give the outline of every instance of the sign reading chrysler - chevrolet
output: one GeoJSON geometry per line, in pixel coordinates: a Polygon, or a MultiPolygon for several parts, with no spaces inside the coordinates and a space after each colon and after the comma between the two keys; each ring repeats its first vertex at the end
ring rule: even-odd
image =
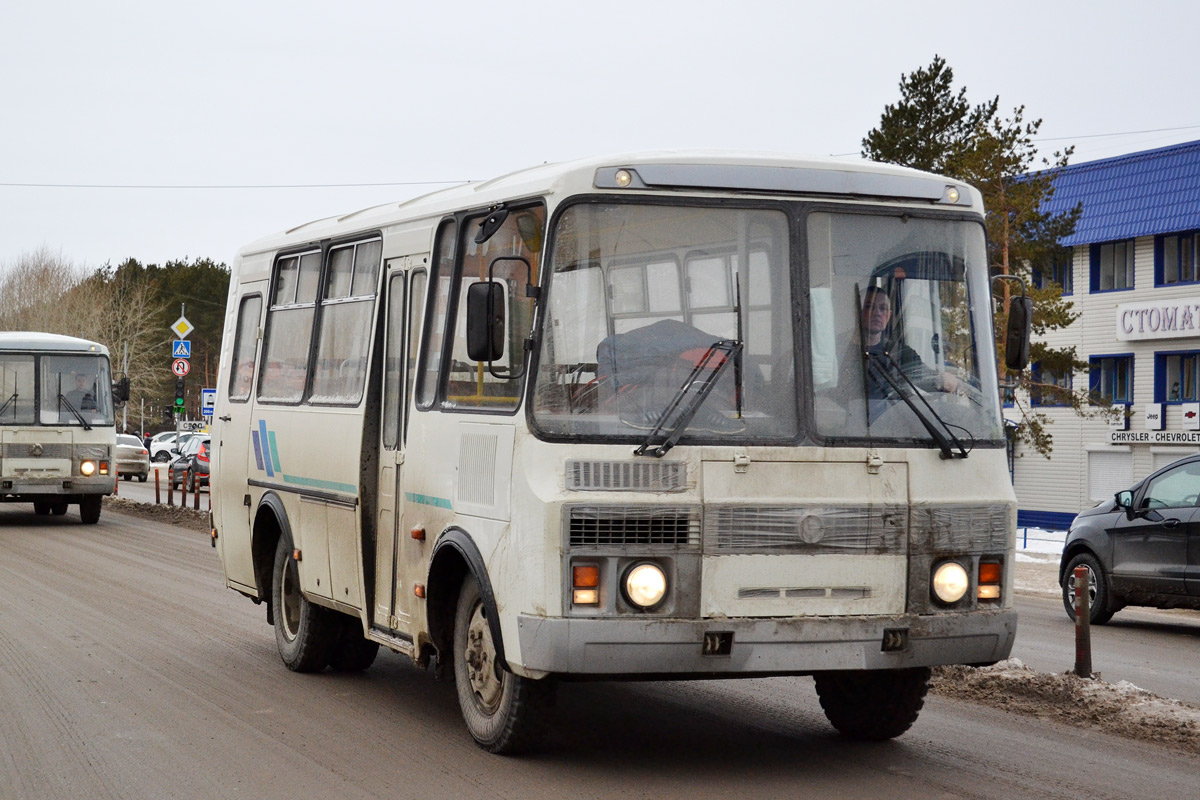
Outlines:
{"type": "Polygon", "coordinates": [[[1200,337],[1200,297],[1189,297],[1120,304],[1116,308],[1116,339],[1124,341],[1193,337],[1200,337]]]}

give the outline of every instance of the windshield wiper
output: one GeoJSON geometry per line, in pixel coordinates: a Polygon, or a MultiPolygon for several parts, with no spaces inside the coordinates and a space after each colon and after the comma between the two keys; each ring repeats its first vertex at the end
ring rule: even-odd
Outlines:
{"type": "Polygon", "coordinates": [[[645,440],[633,453],[638,456],[647,454],[661,458],[676,444],[682,433],[715,386],[719,377],[726,367],[738,357],[742,349],[742,342],[728,340],[719,340],[710,346],[704,355],[695,365],[658,419],[645,440]],[[654,440],[663,434],[665,429],[666,436],[658,446],[652,447],[654,440]],[[710,370],[710,363],[722,353],[723,359],[710,370]]]}
{"type": "MultiPolygon", "coordinates": [[[[18,398],[18,394],[19,393],[15,392],[4,402],[3,406],[0,406],[0,416],[4,415],[4,412],[8,410],[9,406],[18,398]]],[[[14,417],[15,415],[15,408],[14,410],[14,417]]]]}
{"type": "Polygon", "coordinates": [[[898,362],[886,351],[881,353],[864,349],[864,355],[867,361],[869,371],[878,378],[884,380],[910,408],[938,445],[943,459],[960,458],[967,458],[970,452],[953,432],[951,425],[941,418],[905,373],[898,362]],[[893,371],[903,379],[903,384],[894,377],[893,371]],[[919,398],[924,410],[912,399],[919,398]],[[940,424],[940,429],[933,420],[940,424]]]}
{"type": "Polygon", "coordinates": [[[90,431],[92,427],[83,416],[80,411],[76,409],[64,395],[60,393],[58,397],[60,405],[65,405],[69,411],[71,411],[81,424],[85,430],[90,431]]]}

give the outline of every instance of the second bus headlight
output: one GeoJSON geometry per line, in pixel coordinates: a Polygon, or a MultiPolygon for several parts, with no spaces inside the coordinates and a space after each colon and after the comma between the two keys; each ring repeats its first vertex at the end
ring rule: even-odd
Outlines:
{"type": "Polygon", "coordinates": [[[969,587],[969,578],[966,570],[959,562],[947,561],[939,565],[934,571],[931,583],[935,597],[944,604],[951,604],[958,602],[966,593],[969,587]]]}
{"type": "Polygon", "coordinates": [[[667,588],[667,580],[664,572],[658,565],[647,562],[641,562],[626,571],[622,584],[625,597],[632,604],[643,609],[650,609],[661,603],[666,594],[667,588]]]}

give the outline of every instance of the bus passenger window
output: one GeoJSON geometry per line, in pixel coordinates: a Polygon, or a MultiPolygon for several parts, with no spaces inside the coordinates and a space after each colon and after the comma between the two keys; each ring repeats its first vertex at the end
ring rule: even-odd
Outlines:
{"type": "Polygon", "coordinates": [[[244,401],[249,398],[253,381],[255,362],[258,323],[261,314],[262,298],[258,295],[243,298],[240,304],[236,335],[232,355],[232,372],[228,392],[229,400],[244,401]]]}

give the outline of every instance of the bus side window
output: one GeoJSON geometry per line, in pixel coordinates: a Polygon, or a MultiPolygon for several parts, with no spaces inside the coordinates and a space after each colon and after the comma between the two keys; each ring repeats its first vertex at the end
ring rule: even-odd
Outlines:
{"type": "Polygon", "coordinates": [[[262,302],[262,295],[253,295],[242,298],[240,305],[234,345],[232,355],[232,367],[228,395],[230,401],[248,401],[252,387],[255,363],[258,325],[261,314],[262,302]]]}
{"type": "Polygon", "coordinates": [[[269,402],[297,403],[302,399],[307,373],[321,256],[319,252],[310,252],[302,255],[283,258],[277,264],[271,305],[268,312],[263,348],[263,364],[258,387],[258,400],[269,402]]]}

